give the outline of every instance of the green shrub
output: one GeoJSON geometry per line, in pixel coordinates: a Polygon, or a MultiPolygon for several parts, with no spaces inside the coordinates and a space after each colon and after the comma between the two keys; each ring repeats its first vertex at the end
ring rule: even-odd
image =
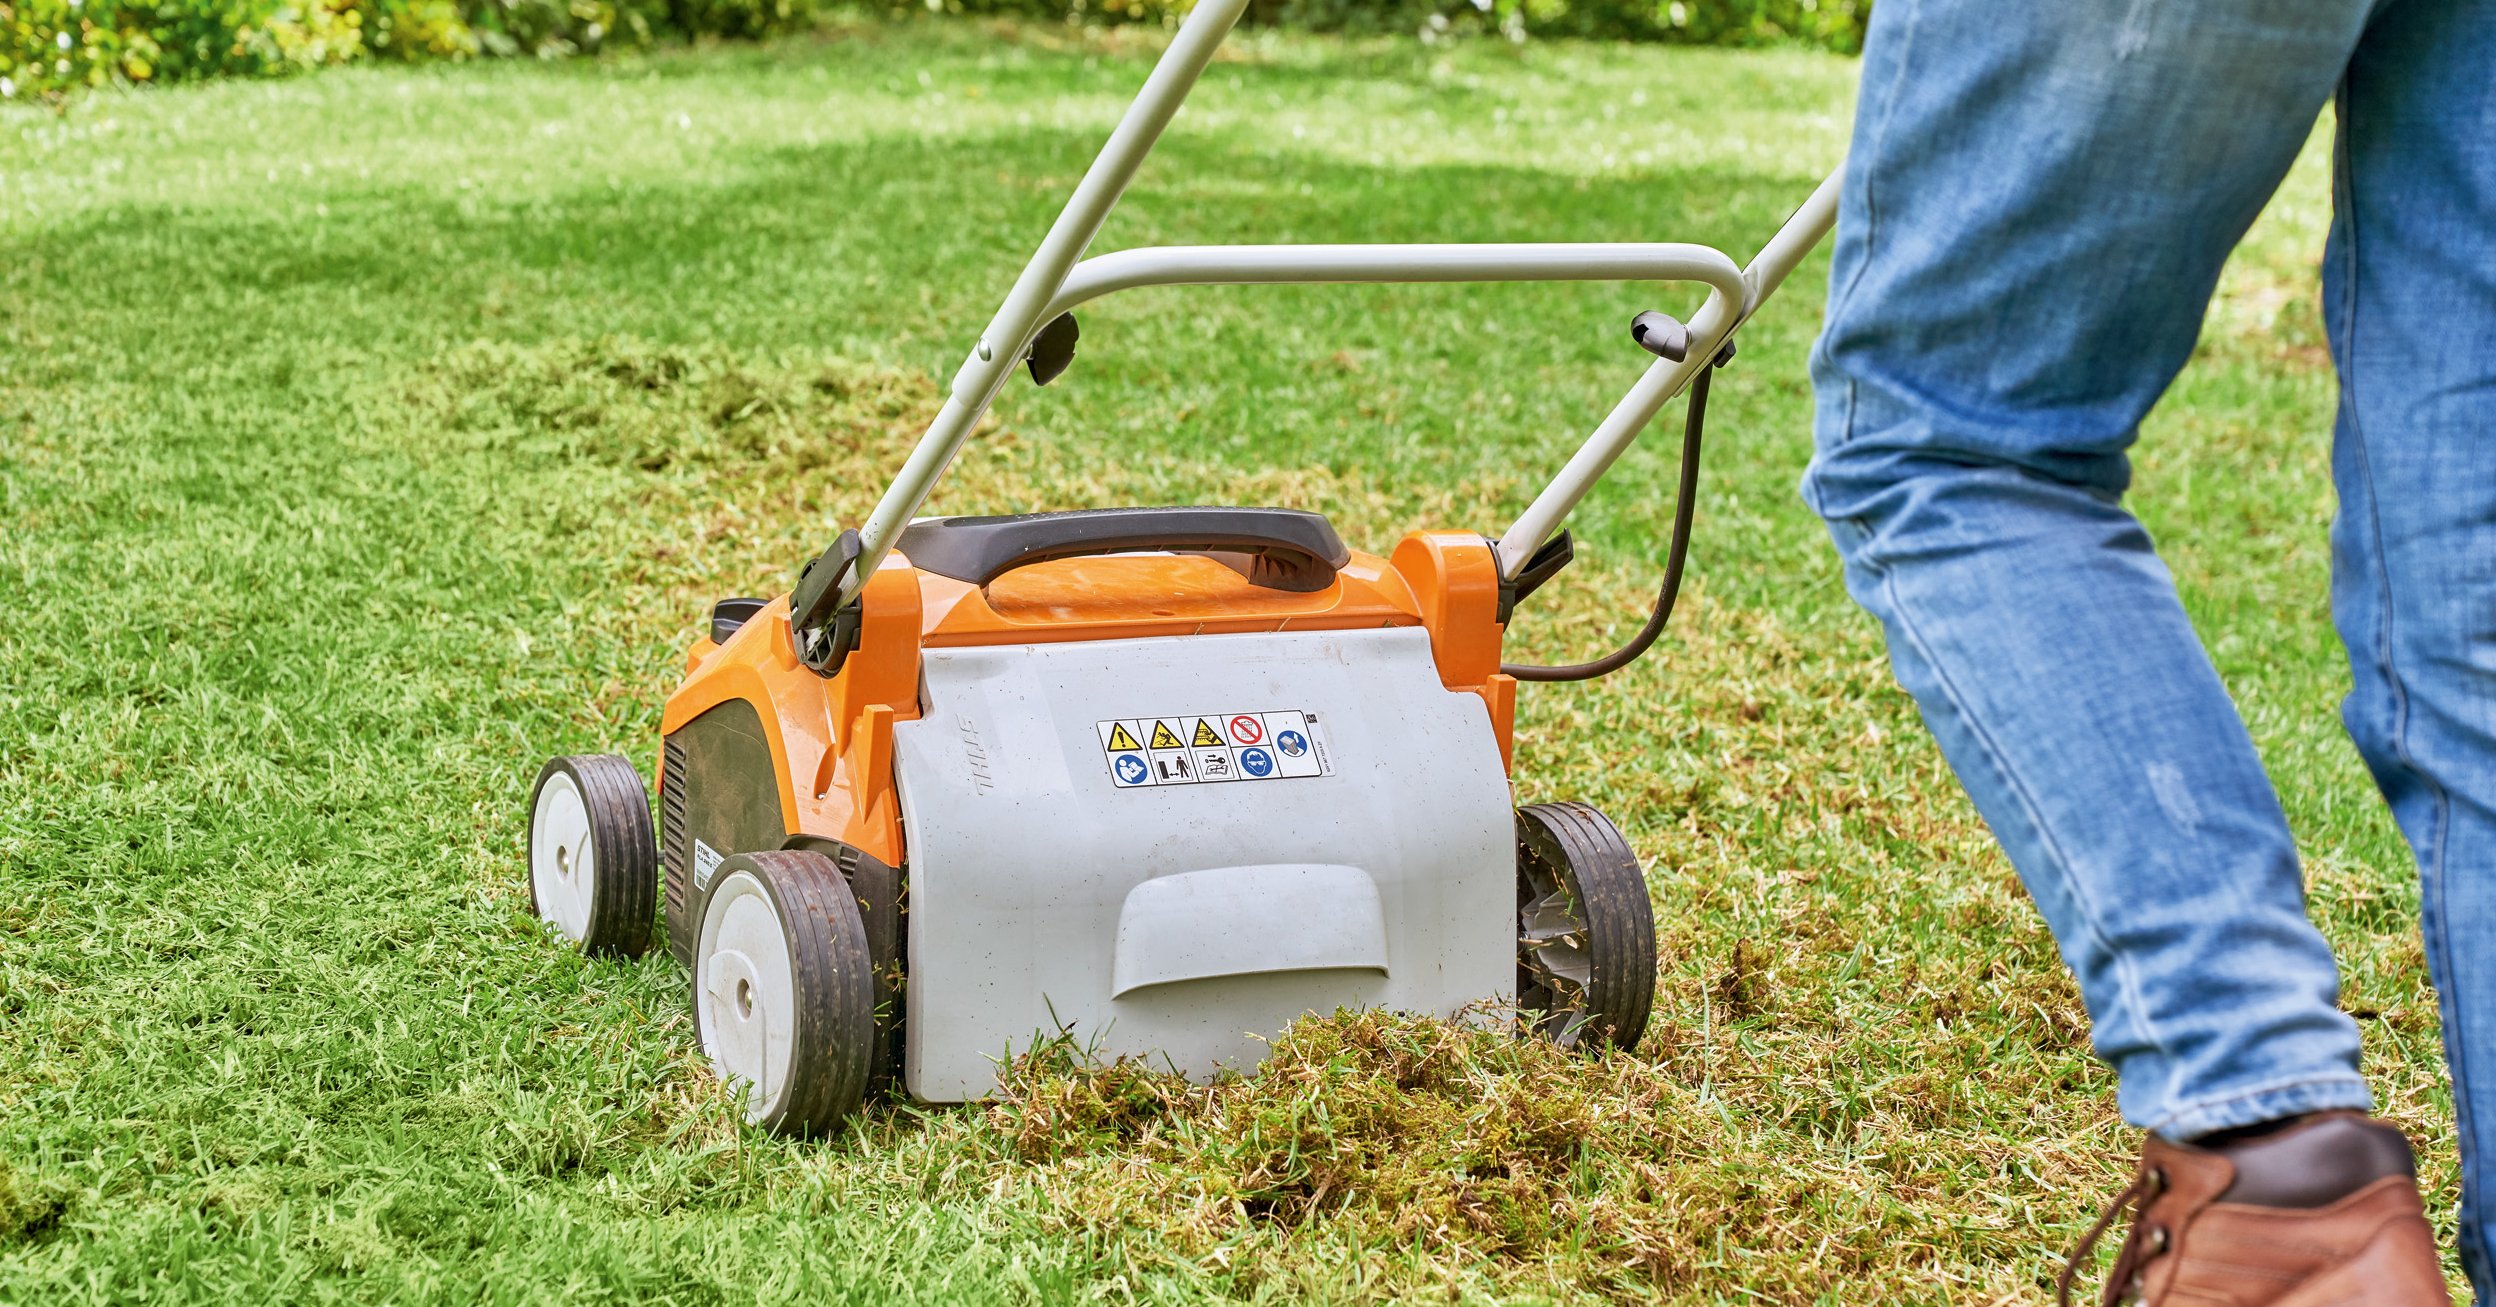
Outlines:
{"type": "MultiPolygon", "coordinates": [[[[1251,0],[1248,22],[1315,31],[1445,33],[1495,31],[1514,39],[1540,35],[1717,45],[1804,44],[1845,53],[1858,52],[1872,0],[1251,0]]],[[[926,0],[926,7],[948,13],[1015,15],[1083,22],[1173,22],[1189,0],[926,0]]],[[[911,0],[890,0],[895,14],[912,9],[911,0]]]]}
{"type": "MultiPolygon", "coordinates": [[[[226,75],[271,75],[368,58],[419,59],[572,54],[614,45],[645,46],[664,37],[759,37],[806,27],[815,18],[819,0],[0,0],[0,98],[121,82],[140,83],[226,75]]],[[[1248,22],[1320,31],[1454,33],[1494,31],[1516,40],[1534,34],[1706,44],[1802,43],[1850,53],[1859,47],[1871,0],[1253,0],[1248,22]]],[[[883,0],[892,12],[1009,15],[1079,23],[1172,23],[1190,0],[883,0]]]]}
{"type": "Polygon", "coordinates": [[[362,16],[351,8],[327,8],[337,0],[307,0],[311,8],[270,0],[164,0],[155,6],[106,0],[0,0],[0,77],[10,78],[13,93],[119,80],[143,81],[232,74],[264,74],[356,58],[364,52],[362,16]]]}
{"type": "Polygon", "coordinates": [[[152,82],[225,75],[270,75],[369,58],[420,59],[572,54],[614,45],[642,46],[668,36],[758,37],[807,26],[816,14],[813,0],[0,0],[0,95],[25,95],[114,82],[152,82]]]}

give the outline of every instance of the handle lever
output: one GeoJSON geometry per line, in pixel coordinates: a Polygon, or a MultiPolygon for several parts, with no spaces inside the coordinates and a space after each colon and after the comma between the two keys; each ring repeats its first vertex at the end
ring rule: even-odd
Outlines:
{"type": "Polygon", "coordinates": [[[1690,342],[1690,334],[1687,326],[1677,319],[1660,311],[1649,310],[1637,314],[1630,325],[1630,333],[1634,341],[1648,352],[1668,361],[1678,363],[1686,360],[1690,342]]]}
{"type": "Polygon", "coordinates": [[[1061,374],[1073,360],[1079,335],[1078,323],[1071,311],[1058,315],[1038,332],[1026,357],[1029,374],[1036,385],[1044,386],[1061,374]]]}

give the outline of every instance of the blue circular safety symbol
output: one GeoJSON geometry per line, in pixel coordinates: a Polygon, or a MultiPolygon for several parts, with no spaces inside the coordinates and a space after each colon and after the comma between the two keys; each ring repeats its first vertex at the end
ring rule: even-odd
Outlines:
{"type": "Polygon", "coordinates": [[[1307,739],[1297,731],[1285,730],[1276,735],[1275,744],[1286,756],[1299,757],[1307,750],[1307,739]]]}
{"type": "Polygon", "coordinates": [[[1251,777],[1262,778],[1272,773],[1276,764],[1271,754],[1263,748],[1253,747],[1242,750],[1239,755],[1240,766],[1251,777]]]}
{"type": "Polygon", "coordinates": [[[1133,785],[1145,783],[1149,775],[1149,769],[1144,759],[1137,753],[1118,754],[1113,762],[1114,773],[1122,783],[1133,785]]]}

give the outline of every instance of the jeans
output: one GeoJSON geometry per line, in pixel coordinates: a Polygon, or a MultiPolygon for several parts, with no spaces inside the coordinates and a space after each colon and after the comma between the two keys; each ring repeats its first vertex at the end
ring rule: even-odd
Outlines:
{"type": "Polygon", "coordinates": [[[2117,1069],[2125,1118],[2173,1140],[2315,1110],[2368,1107],[2356,1026],[2337,1009],[2335,961],[2305,914],[2298,859],[2275,792],[2146,532],[2122,504],[2138,423],[2188,359],[2224,260],[2285,174],[2325,104],[2337,99],[2335,215],[2324,265],[2326,324],[2342,387],[2334,443],[2333,612],[2354,676],[2343,719],[2416,855],[2464,1158],[2462,1259],[2482,1302],[2495,1302],[2488,1160],[2496,1133],[2496,0],[1884,0],[1873,10],[1837,235],[1827,325],[1813,356],[1818,449],[1803,488],[1840,549],[1850,592],[1884,624],[1895,671],[2051,926],[2090,1008],[2097,1051],[2117,1069]]]}

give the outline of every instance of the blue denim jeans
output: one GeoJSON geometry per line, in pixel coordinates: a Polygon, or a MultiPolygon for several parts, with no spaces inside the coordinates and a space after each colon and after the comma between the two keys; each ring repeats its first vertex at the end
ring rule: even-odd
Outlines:
{"type": "Polygon", "coordinates": [[[2492,1302],[2489,1160],[2496,1132],[2496,0],[1882,0],[1873,12],[1837,236],[1827,326],[1814,355],[1818,450],[1804,487],[1842,552],[1849,591],[1884,623],[1895,670],[2048,920],[2084,994],[2127,1119],[2176,1140],[2316,1109],[2368,1106],[2357,1028],[2337,1008],[2335,962],[2305,913],[2298,857],[2273,788],[2147,534],[2123,505],[2137,425],[2187,360],[2224,261],[2288,169],[2325,104],[2338,100],[2335,217],[2324,265],[2327,328],[2342,385],[2334,447],[2333,610],[2354,674],[2343,718],[2416,854],[2465,1164],[2462,1258],[2483,1302],[2492,1302]]]}

